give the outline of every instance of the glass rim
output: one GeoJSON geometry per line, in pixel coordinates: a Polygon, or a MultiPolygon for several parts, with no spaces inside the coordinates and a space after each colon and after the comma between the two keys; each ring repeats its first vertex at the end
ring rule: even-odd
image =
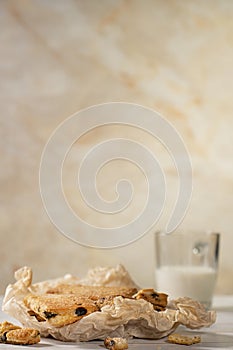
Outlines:
{"type": "Polygon", "coordinates": [[[176,230],[170,233],[165,232],[167,231],[161,230],[157,230],[155,233],[156,235],[169,237],[174,236],[184,236],[193,235],[198,234],[196,235],[213,236],[220,237],[220,232],[216,231],[206,230],[206,231],[199,229],[192,229],[194,230],[189,229],[185,230],[176,230]]]}

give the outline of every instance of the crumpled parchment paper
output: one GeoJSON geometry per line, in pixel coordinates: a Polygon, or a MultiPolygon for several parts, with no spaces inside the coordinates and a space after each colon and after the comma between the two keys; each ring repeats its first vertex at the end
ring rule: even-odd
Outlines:
{"type": "Polygon", "coordinates": [[[50,335],[57,339],[65,341],[85,341],[97,339],[103,339],[108,336],[113,337],[131,337],[157,339],[166,336],[172,332],[181,324],[192,329],[207,327],[214,323],[216,319],[216,313],[213,311],[207,311],[203,305],[198,302],[186,297],[170,301],[166,310],[162,312],[158,312],[153,309],[153,305],[143,299],[137,300],[128,299],[120,297],[115,297],[113,304],[102,307],[101,311],[95,312],[84,317],[80,320],[72,324],[61,327],[54,327],[48,321],[42,322],[38,322],[35,317],[28,314],[28,310],[23,301],[24,297],[29,293],[44,293],[48,288],[53,287],[60,283],[76,283],[90,285],[104,285],[136,287],[136,286],[126,270],[121,264],[113,268],[104,268],[98,267],[90,271],[85,278],[81,280],[68,274],[61,278],[32,284],[32,270],[28,267],[24,267],[15,272],[15,276],[16,282],[7,287],[4,298],[2,307],[4,311],[19,320],[24,326],[33,327],[39,330],[42,336],[46,336],[50,335]]]}

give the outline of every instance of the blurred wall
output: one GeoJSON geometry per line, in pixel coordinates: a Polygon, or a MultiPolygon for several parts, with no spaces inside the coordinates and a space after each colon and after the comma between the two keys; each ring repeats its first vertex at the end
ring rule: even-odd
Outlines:
{"type": "MultiPolygon", "coordinates": [[[[233,44],[232,40],[233,26],[233,2],[229,0],[168,0],[83,1],[67,0],[30,0],[12,1],[0,1],[0,53],[1,159],[0,257],[0,290],[2,294],[6,285],[13,281],[13,272],[23,264],[33,267],[35,280],[56,277],[68,272],[83,276],[89,267],[97,265],[114,265],[120,262],[125,265],[139,284],[149,286],[154,285],[154,258],[153,231],[129,246],[104,251],[80,246],[60,234],[47,217],[40,197],[38,179],[40,159],[44,146],[54,129],[69,116],[82,108],[103,102],[116,101],[134,102],[157,110],[169,120],[183,137],[192,158],[194,187],[191,204],[181,228],[212,229],[222,233],[220,265],[217,293],[233,294],[232,220],[233,192],[232,140],[233,118],[232,80],[233,44]]],[[[112,129],[108,135],[129,135],[133,138],[143,140],[147,146],[158,153],[164,168],[168,184],[168,199],[165,212],[155,229],[164,227],[175,199],[175,191],[178,185],[176,172],[166,152],[148,136],[136,135],[131,131],[112,129]]],[[[106,171],[99,183],[104,195],[111,193],[114,180],[110,176],[123,169],[131,175],[136,173],[129,167],[120,166],[106,171]]],[[[77,148],[79,158],[97,141],[104,140],[105,130],[97,130],[82,139],[77,148]]],[[[142,201],[143,193],[140,176],[136,174],[134,180],[138,190],[135,207],[142,201]]],[[[74,165],[72,161],[66,170],[68,184],[74,165]]],[[[83,208],[82,212],[85,217],[92,216],[83,208]]]]}

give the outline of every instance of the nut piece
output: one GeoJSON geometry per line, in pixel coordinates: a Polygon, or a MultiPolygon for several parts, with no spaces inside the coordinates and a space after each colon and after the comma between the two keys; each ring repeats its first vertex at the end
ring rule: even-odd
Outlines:
{"type": "Polygon", "coordinates": [[[138,292],[138,293],[134,295],[134,298],[137,299],[143,299],[151,303],[156,311],[163,311],[166,309],[167,303],[167,294],[162,293],[158,293],[153,289],[143,289],[139,291],[138,292]]]}
{"type": "Polygon", "coordinates": [[[9,344],[24,345],[29,345],[38,343],[40,340],[40,334],[38,330],[30,328],[22,328],[6,321],[2,323],[0,323],[0,342],[3,343],[9,344]]]}
{"type": "Polygon", "coordinates": [[[176,333],[175,333],[168,336],[168,342],[171,343],[185,345],[190,345],[194,344],[199,343],[201,342],[201,338],[200,336],[196,336],[190,337],[191,336],[186,336],[176,333]]]}
{"type": "Polygon", "coordinates": [[[107,349],[112,350],[121,350],[128,349],[128,344],[126,339],[124,338],[112,338],[108,337],[104,340],[104,344],[107,349]]]}

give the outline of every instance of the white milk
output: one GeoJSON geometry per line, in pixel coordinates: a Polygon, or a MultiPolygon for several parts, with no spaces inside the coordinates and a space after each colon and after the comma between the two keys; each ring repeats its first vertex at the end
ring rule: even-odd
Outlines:
{"type": "Polygon", "coordinates": [[[204,303],[207,305],[210,305],[214,289],[216,278],[216,272],[213,268],[209,267],[199,266],[163,266],[163,267],[156,269],[155,278],[156,276],[156,287],[158,291],[167,293],[171,298],[175,298],[180,297],[187,296],[204,303]]]}

